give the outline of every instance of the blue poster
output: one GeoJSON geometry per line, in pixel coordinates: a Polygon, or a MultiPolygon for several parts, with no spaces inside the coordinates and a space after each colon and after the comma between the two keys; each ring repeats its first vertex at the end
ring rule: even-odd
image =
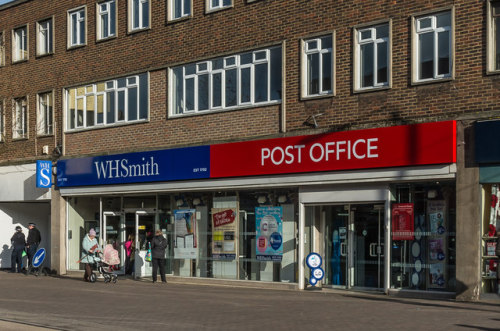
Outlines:
{"type": "Polygon", "coordinates": [[[256,259],[262,261],[275,261],[279,262],[282,260],[283,250],[283,230],[282,207],[255,207],[256,223],[256,259]]]}

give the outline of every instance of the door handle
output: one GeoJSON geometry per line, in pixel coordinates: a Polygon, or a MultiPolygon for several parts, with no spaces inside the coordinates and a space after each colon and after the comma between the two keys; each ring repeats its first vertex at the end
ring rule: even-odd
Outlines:
{"type": "Polygon", "coordinates": [[[372,257],[377,257],[377,247],[378,247],[377,243],[370,243],[369,248],[369,255],[372,257]]]}
{"type": "Polygon", "coordinates": [[[345,244],[344,242],[340,244],[340,252],[341,256],[346,256],[347,252],[347,247],[346,242],[345,244]]]}

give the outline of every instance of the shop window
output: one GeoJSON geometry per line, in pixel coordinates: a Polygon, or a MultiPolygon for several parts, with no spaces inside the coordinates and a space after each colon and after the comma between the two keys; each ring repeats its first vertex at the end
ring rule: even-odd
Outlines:
{"type": "Polygon", "coordinates": [[[38,135],[53,135],[53,95],[52,91],[47,93],[43,93],[38,95],[37,120],[37,131],[38,135]]]}
{"type": "Polygon", "coordinates": [[[354,83],[356,91],[369,90],[376,88],[388,87],[391,73],[390,52],[390,45],[391,41],[390,36],[391,23],[387,23],[379,25],[354,29],[355,46],[354,53],[354,83]]]}
{"type": "Polygon", "coordinates": [[[14,100],[14,105],[12,121],[13,129],[13,139],[23,139],[28,137],[28,118],[27,101],[27,97],[23,97],[14,100]]]}
{"type": "Polygon", "coordinates": [[[481,252],[482,261],[481,276],[482,283],[481,284],[483,294],[491,293],[500,294],[499,259],[500,248],[498,247],[500,244],[498,231],[500,231],[500,184],[485,184],[483,187],[483,206],[481,252]]]}
{"type": "Polygon", "coordinates": [[[431,291],[442,291],[451,292],[455,291],[456,276],[455,263],[456,258],[455,209],[455,192],[454,183],[441,183],[395,185],[390,188],[394,197],[391,206],[391,274],[390,279],[392,288],[431,291]]]}
{"type": "Polygon", "coordinates": [[[413,42],[412,69],[413,74],[412,77],[413,83],[425,82],[452,78],[453,72],[454,55],[453,46],[453,31],[454,11],[446,11],[444,12],[414,17],[412,19],[413,42]]]}
{"type": "Polygon", "coordinates": [[[96,127],[109,126],[115,125],[121,123],[128,123],[147,120],[149,111],[148,90],[148,75],[147,73],[83,86],[66,90],[66,109],[68,121],[66,126],[67,130],[80,129],[87,129],[96,127]]]}
{"type": "Polygon", "coordinates": [[[199,114],[209,111],[232,109],[244,107],[265,105],[281,100],[281,47],[275,47],[256,51],[175,67],[171,71],[171,95],[170,114],[174,116],[192,114],[199,114]]]}
{"type": "Polygon", "coordinates": [[[68,47],[72,47],[81,46],[86,44],[86,7],[83,7],[69,11],[68,12],[68,47]]]}
{"type": "Polygon", "coordinates": [[[232,7],[232,0],[206,0],[207,7],[207,11],[212,11],[224,9],[232,7]]]}
{"type": "Polygon", "coordinates": [[[117,36],[116,35],[117,17],[116,6],[116,0],[111,0],[103,2],[97,4],[97,39],[101,40],[117,36]]]}
{"type": "Polygon", "coordinates": [[[487,67],[489,73],[496,73],[500,72],[500,1],[496,0],[489,0],[487,3],[487,67]]]}
{"type": "Polygon", "coordinates": [[[303,40],[302,43],[303,52],[302,57],[302,97],[313,97],[329,95],[334,95],[334,34],[311,39],[303,40]]]}
{"type": "Polygon", "coordinates": [[[149,28],[150,24],[151,8],[149,0],[128,0],[129,26],[129,32],[137,31],[149,28]]]}
{"type": "Polygon", "coordinates": [[[37,22],[37,56],[45,55],[53,53],[54,48],[53,45],[54,36],[53,25],[53,18],[37,22]]]}
{"type": "Polygon", "coordinates": [[[16,62],[28,60],[28,25],[20,27],[13,30],[13,45],[12,49],[13,53],[13,62],[16,62]]]}
{"type": "Polygon", "coordinates": [[[168,0],[168,19],[171,20],[176,20],[187,17],[191,16],[192,6],[192,0],[168,0]]]}

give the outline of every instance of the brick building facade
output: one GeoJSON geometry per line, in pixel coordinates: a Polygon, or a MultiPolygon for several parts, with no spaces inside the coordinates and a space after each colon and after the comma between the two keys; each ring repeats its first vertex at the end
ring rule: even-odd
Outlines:
{"type": "MultiPolygon", "coordinates": [[[[63,160],[254,141],[300,137],[314,139],[318,135],[415,125],[456,121],[455,158],[439,166],[430,161],[372,167],[320,169],[325,177],[309,181],[307,175],[318,176],[318,171],[295,171],[285,170],[255,177],[214,180],[198,185],[197,181],[168,182],[157,188],[148,188],[146,183],[129,190],[127,183],[108,183],[104,186],[64,185],[37,193],[24,182],[12,183],[20,193],[11,199],[6,192],[2,204],[5,212],[19,203],[50,208],[45,232],[50,232],[51,266],[62,273],[81,268],[72,261],[80,248],[70,241],[83,236],[90,226],[106,227],[106,213],[118,226],[115,242],[125,241],[128,234],[139,236],[146,227],[161,228],[172,239],[171,264],[167,268],[172,275],[292,283],[303,289],[309,279],[303,259],[308,252],[318,251],[328,263],[325,287],[378,288],[390,293],[415,295],[413,290],[449,295],[468,301],[496,292],[493,267],[482,257],[490,194],[496,180],[483,184],[479,178],[480,168],[474,156],[475,122],[498,118],[500,85],[496,31],[499,1],[455,0],[402,2],[390,0],[358,1],[227,1],[69,1],[17,0],[0,7],[0,28],[2,47],[0,74],[0,104],[2,108],[2,140],[0,144],[0,164],[4,178],[17,167],[33,164],[37,159],[51,160],[56,167],[63,160]],[[257,199],[266,194],[271,202],[262,205],[283,208],[284,217],[292,218],[281,236],[294,244],[281,253],[291,259],[286,266],[270,262],[257,262],[255,240],[239,236],[261,220],[243,215],[244,200],[253,200],[249,209],[260,208],[257,199]],[[233,208],[242,218],[236,230],[236,254],[246,258],[214,262],[214,228],[209,219],[219,208],[233,208]],[[176,210],[189,207],[208,236],[198,242],[196,264],[174,249],[176,210]],[[418,240],[391,240],[388,230],[397,204],[412,203],[416,218],[412,231],[418,232],[418,212],[424,220],[419,223],[425,238],[416,257],[408,253],[418,240]],[[379,216],[378,240],[369,255],[378,258],[378,272],[353,256],[368,235],[357,234],[356,210],[367,209],[366,220],[381,202],[385,207],[379,216]],[[446,233],[441,237],[423,227],[431,227],[433,209],[447,213],[446,233]],[[158,210],[165,199],[166,225],[161,215],[131,201],[155,195],[151,206],[158,210]],[[344,237],[347,252],[337,253],[331,231],[347,230],[353,231],[344,237]],[[154,214],[144,227],[133,208],[154,214]],[[341,222],[337,207],[348,205],[349,217],[341,222]],[[442,245],[444,259],[432,258],[436,246],[442,245]],[[300,240],[315,228],[313,244],[300,240]],[[199,194],[205,202],[205,209],[192,204],[199,194]],[[318,198],[323,191],[347,197],[318,198]],[[83,222],[77,235],[72,214],[83,222]],[[443,284],[437,270],[439,266],[445,267],[443,284]],[[221,265],[235,262],[234,272],[221,265]],[[423,273],[415,267],[417,260],[424,264],[423,273]],[[356,199],[356,190],[362,188],[366,194],[356,199]],[[13,123],[22,121],[24,101],[26,124],[13,123]],[[380,192],[385,198],[373,198],[373,193],[380,192]],[[277,196],[287,196],[286,201],[278,202],[277,196]],[[141,91],[147,94],[147,101],[142,101],[141,91]]],[[[1,227],[13,225],[17,219],[4,217],[1,227]]],[[[17,208],[21,225],[27,218],[17,208]]],[[[104,230],[100,239],[110,243],[104,230]]],[[[143,270],[135,274],[149,275],[150,270],[143,270]]]]}

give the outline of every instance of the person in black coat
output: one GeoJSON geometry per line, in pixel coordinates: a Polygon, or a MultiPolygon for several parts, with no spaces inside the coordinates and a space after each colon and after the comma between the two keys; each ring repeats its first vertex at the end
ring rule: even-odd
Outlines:
{"type": "Polygon", "coordinates": [[[13,249],[11,257],[11,273],[16,273],[16,263],[17,265],[17,272],[20,273],[22,272],[22,254],[25,248],[26,243],[25,236],[20,226],[16,226],[16,231],[12,237],[11,242],[13,249]]]}
{"type": "Polygon", "coordinates": [[[29,223],[28,227],[29,229],[28,236],[26,242],[27,253],[28,257],[29,271],[30,273],[32,268],[32,263],[33,257],[35,254],[41,241],[41,236],[40,231],[36,228],[36,224],[34,223],[29,223]]]}
{"type": "Polygon", "coordinates": [[[153,283],[156,283],[157,279],[157,271],[159,266],[161,279],[163,283],[166,283],[165,268],[165,251],[167,247],[167,241],[163,234],[161,230],[156,230],[155,236],[151,239],[151,247],[153,268],[152,273],[153,283]]]}

